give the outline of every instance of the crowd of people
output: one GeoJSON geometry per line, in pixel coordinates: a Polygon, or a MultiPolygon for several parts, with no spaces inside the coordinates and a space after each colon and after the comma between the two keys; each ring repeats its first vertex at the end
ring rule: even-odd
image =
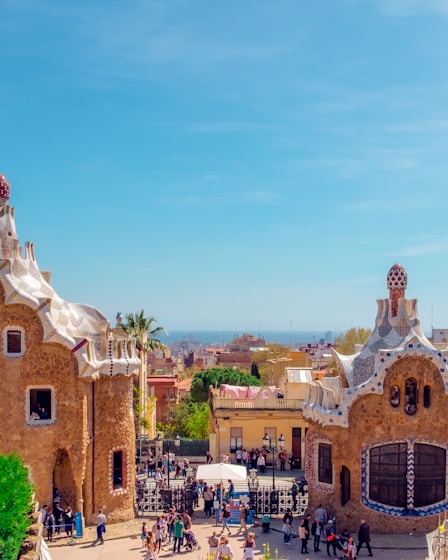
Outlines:
{"type": "Polygon", "coordinates": [[[191,518],[187,512],[180,513],[176,511],[176,508],[171,507],[168,513],[157,517],[155,522],[150,528],[145,520],[142,524],[140,537],[142,542],[142,547],[146,550],[145,560],[157,560],[159,554],[163,551],[171,551],[172,555],[181,553],[182,549],[192,550],[199,547],[195,536],[192,529],[192,522],[191,518]]]}
{"type": "MultiPolygon", "coordinates": [[[[321,547],[324,542],[328,556],[339,557],[343,560],[354,560],[364,545],[369,556],[373,556],[370,541],[370,529],[366,520],[362,518],[358,532],[356,545],[353,536],[346,528],[337,534],[334,517],[328,515],[324,507],[320,504],[312,516],[310,512],[298,517],[297,536],[300,542],[301,554],[308,554],[312,545],[315,553],[322,551],[321,547]]],[[[193,506],[197,508],[203,499],[204,514],[206,518],[216,517],[216,523],[221,523],[221,531],[214,529],[208,539],[209,557],[218,560],[232,560],[235,554],[229,539],[232,533],[229,523],[231,516],[230,502],[235,497],[235,486],[230,478],[226,483],[210,484],[201,480],[195,481],[193,506]]],[[[164,550],[178,555],[183,549],[190,550],[200,548],[192,529],[192,520],[186,511],[180,513],[172,506],[166,514],[159,515],[151,526],[145,520],[142,524],[140,537],[146,553],[145,560],[157,560],[158,555],[164,550]]],[[[63,532],[69,537],[74,535],[75,516],[70,506],[62,507],[62,496],[56,487],[53,492],[53,502],[52,507],[45,505],[41,508],[42,520],[47,530],[47,535],[50,542],[63,532]]],[[[153,476],[157,485],[163,488],[167,481],[168,473],[173,473],[174,478],[186,476],[189,463],[187,458],[176,458],[172,452],[160,454],[156,458],[151,454],[142,466],[142,474],[153,476]]],[[[240,523],[238,534],[243,533],[245,539],[243,546],[244,552],[242,560],[250,560],[254,559],[255,543],[255,535],[247,530],[247,521],[249,514],[249,507],[242,499],[238,505],[238,519],[240,523]]],[[[288,508],[282,519],[283,540],[286,546],[291,546],[294,533],[294,514],[297,495],[305,490],[294,477],[290,491],[293,503],[292,509],[288,508]]],[[[258,469],[263,466],[264,450],[253,449],[249,452],[243,449],[236,453],[236,462],[252,467],[255,463],[258,469]]],[[[93,545],[104,542],[103,535],[106,529],[106,517],[100,509],[97,516],[97,538],[93,545]]],[[[214,459],[207,451],[205,463],[211,463],[214,459]]],[[[279,456],[281,464],[286,463],[287,457],[286,453],[279,456]]],[[[269,532],[269,523],[263,523],[263,532],[269,532]]],[[[231,462],[228,455],[223,458],[223,462],[231,462]]]]}
{"type": "MultiPolygon", "coordinates": [[[[332,517],[327,515],[326,510],[320,505],[315,511],[314,520],[309,512],[299,521],[298,534],[301,545],[301,554],[308,554],[311,541],[314,552],[321,552],[321,542],[326,542],[326,551],[328,556],[343,558],[345,560],[354,560],[363,546],[365,545],[369,556],[373,556],[370,541],[370,529],[366,520],[362,518],[357,535],[358,539],[357,545],[355,545],[354,538],[350,531],[345,528],[338,534],[332,517]]],[[[293,532],[293,514],[289,508],[283,517],[283,522],[282,529],[284,537],[284,544],[288,546],[292,544],[291,540],[293,532]]]]}
{"type": "Polygon", "coordinates": [[[145,475],[149,478],[154,477],[157,486],[161,488],[168,488],[168,476],[175,478],[185,478],[190,465],[189,464],[189,459],[185,457],[176,457],[173,451],[161,453],[156,456],[150,451],[148,457],[144,462],[136,464],[136,475],[145,475]]]}
{"type": "Polygon", "coordinates": [[[56,535],[64,534],[68,537],[73,537],[73,535],[75,520],[74,512],[70,506],[62,507],[62,497],[57,487],[53,489],[53,501],[52,505],[44,504],[40,509],[41,517],[41,521],[46,529],[47,533],[48,541],[51,542],[54,540],[56,535]]]}
{"type": "MultiPolygon", "coordinates": [[[[268,455],[272,455],[264,446],[260,449],[253,448],[249,451],[245,449],[238,449],[235,453],[235,459],[237,464],[246,466],[248,470],[251,469],[255,469],[262,474],[265,473],[268,460],[268,455]]],[[[273,459],[279,462],[280,471],[286,471],[286,464],[287,462],[291,471],[295,469],[295,457],[293,453],[288,454],[285,450],[280,450],[277,454],[277,458],[273,459]]],[[[223,458],[223,462],[230,462],[229,456],[227,453],[223,458]]]]}

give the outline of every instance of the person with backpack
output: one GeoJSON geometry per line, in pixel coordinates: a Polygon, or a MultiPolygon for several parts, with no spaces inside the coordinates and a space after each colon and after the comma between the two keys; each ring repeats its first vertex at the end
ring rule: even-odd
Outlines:
{"type": "Polygon", "coordinates": [[[337,552],[336,551],[336,545],[337,541],[335,532],[333,524],[333,521],[330,519],[325,530],[327,545],[327,552],[328,556],[331,556],[330,551],[330,547],[334,548],[333,549],[333,556],[336,556],[337,552]]]}

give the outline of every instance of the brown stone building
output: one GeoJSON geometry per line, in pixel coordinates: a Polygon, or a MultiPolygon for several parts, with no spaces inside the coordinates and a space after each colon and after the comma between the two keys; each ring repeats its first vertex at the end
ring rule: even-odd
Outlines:
{"type": "Polygon", "coordinates": [[[306,475],[309,485],[309,500],[312,510],[322,503],[327,510],[336,515],[338,527],[358,528],[361,517],[367,519],[373,531],[388,532],[429,531],[438,525],[438,515],[448,508],[448,486],[447,467],[448,399],[447,344],[437,348],[427,339],[421,329],[416,300],[406,300],[407,275],[402,266],[394,265],[387,275],[389,299],[379,300],[375,327],[369,339],[356,354],[349,356],[337,355],[340,376],[316,381],[311,385],[309,399],[304,403],[303,413],[309,424],[306,440],[306,475]]]}
{"type": "Polygon", "coordinates": [[[114,336],[110,330],[108,320],[96,309],[87,305],[69,303],[61,298],[51,286],[49,273],[40,271],[34,256],[34,246],[26,242],[24,255],[16,234],[13,208],[8,205],[9,186],[5,178],[0,174],[0,330],[1,334],[0,373],[2,382],[0,452],[4,454],[15,452],[22,456],[29,469],[39,503],[51,504],[54,489],[58,488],[62,496],[62,504],[82,513],[87,522],[93,521],[99,508],[103,508],[110,522],[133,518],[135,437],[132,404],[132,377],[138,373],[139,363],[133,343],[125,338],[114,336]]]}

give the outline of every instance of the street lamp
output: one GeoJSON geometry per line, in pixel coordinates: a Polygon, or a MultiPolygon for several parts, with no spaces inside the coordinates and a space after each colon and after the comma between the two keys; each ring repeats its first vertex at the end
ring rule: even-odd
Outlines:
{"type": "Polygon", "coordinates": [[[142,461],[142,443],[147,443],[149,440],[148,436],[145,434],[140,434],[138,437],[139,445],[140,449],[139,460],[140,465],[142,461]]]}
{"type": "MultiPolygon", "coordinates": [[[[272,453],[272,485],[274,491],[275,489],[275,453],[277,452],[277,448],[273,445],[274,441],[269,437],[267,432],[262,439],[264,447],[268,453],[272,453]]],[[[285,442],[285,439],[282,433],[278,440],[278,449],[283,450],[285,442]]]]}

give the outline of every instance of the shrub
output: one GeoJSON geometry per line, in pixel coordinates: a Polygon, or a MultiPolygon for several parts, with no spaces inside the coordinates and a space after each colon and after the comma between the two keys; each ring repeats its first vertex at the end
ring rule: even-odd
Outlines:
{"type": "Polygon", "coordinates": [[[31,506],[33,488],[28,476],[28,472],[23,463],[22,459],[17,454],[11,454],[7,456],[0,456],[0,558],[3,560],[17,560],[18,555],[27,530],[31,522],[29,517],[31,506]]]}

